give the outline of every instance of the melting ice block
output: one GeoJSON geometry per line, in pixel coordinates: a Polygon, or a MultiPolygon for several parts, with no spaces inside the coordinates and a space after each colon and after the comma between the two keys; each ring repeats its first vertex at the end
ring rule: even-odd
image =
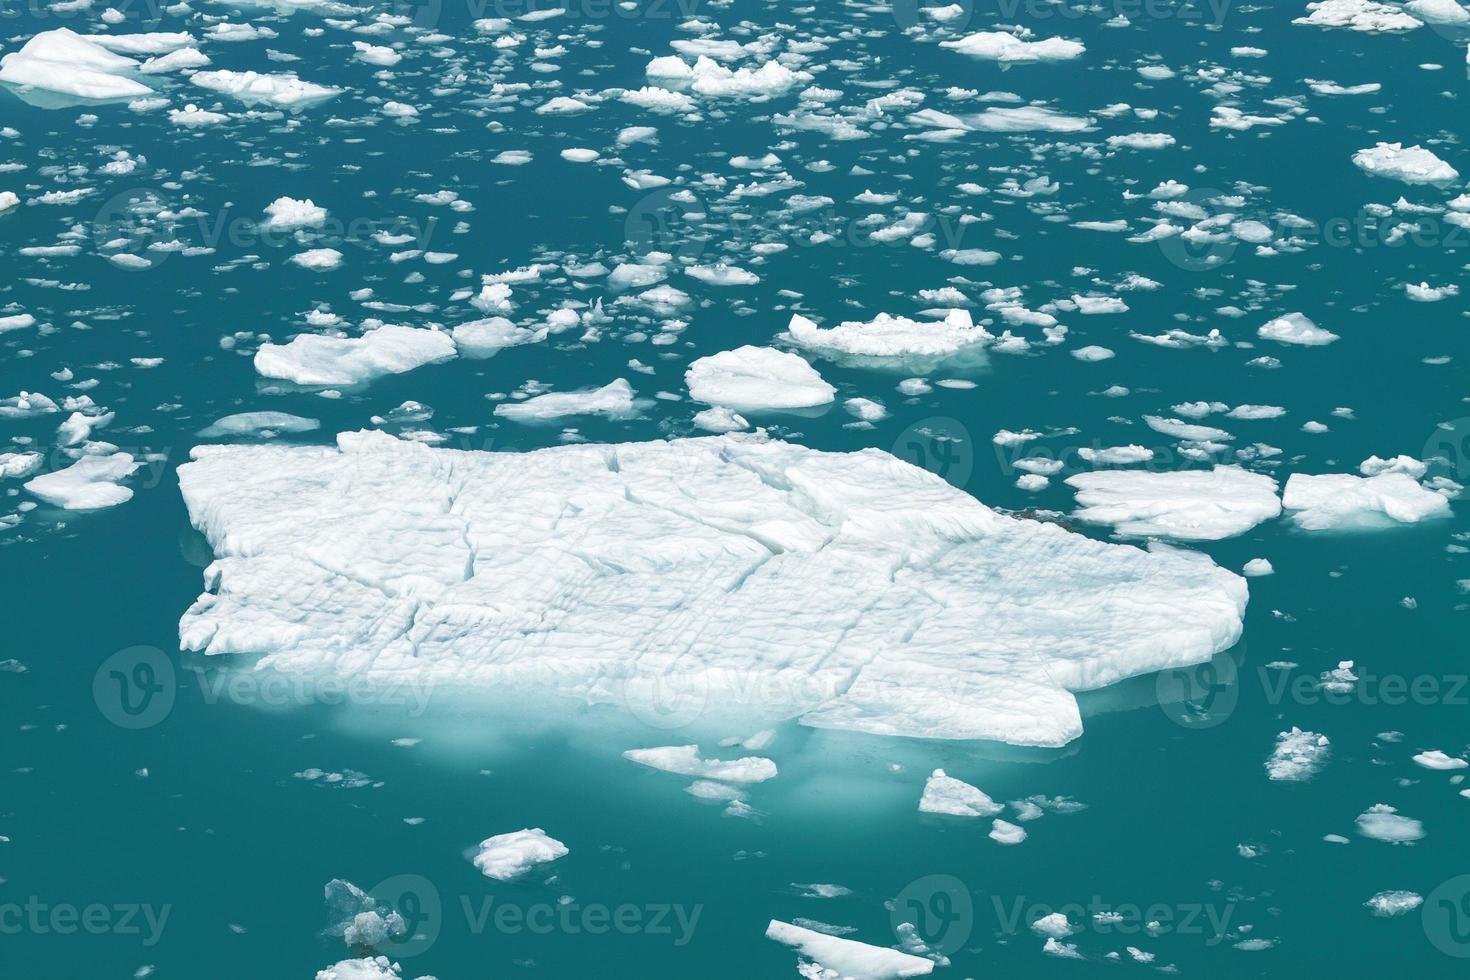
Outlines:
{"type": "Polygon", "coordinates": [[[181,645],[211,654],[262,653],[274,668],[410,681],[546,691],[641,711],[640,699],[675,684],[694,717],[736,714],[881,734],[1059,746],[1081,734],[1074,695],[1137,674],[1201,662],[1237,641],[1247,596],[1245,580],[1196,553],[1100,542],[1050,524],[1000,515],[934,475],[877,450],[833,454],[747,435],[609,445],[568,445],[523,454],[433,449],[376,432],[340,433],[335,446],[225,445],[197,447],[178,475],[189,513],[218,556],[205,574],[208,589],[181,619],[181,645]]]}
{"type": "Polygon", "coordinates": [[[1087,522],[1113,525],[1119,534],[1134,536],[1154,536],[1193,541],[1217,540],[1242,534],[1264,521],[1280,515],[1281,507],[1275,479],[1234,466],[1217,466],[1212,470],[1189,470],[1153,473],[1133,471],[1105,470],[1074,475],[1065,482],[1077,490],[1078,518],[1087,522]]]}
{"type": "Polygon", "coordinates": [[[152,95],[153,89],[130,76],[140,65],[135,59],[110,51],[92,38],[78,34],[65,27],[36,34],[19,50],[0,58],[0,82],[83,99],[102,100],[129,98],[152,95]]]}
{"type": "Polygon", "coordinates": [[[895,950],[828,935],[777,920],[771,920],[765,933],[768,938],[793,948],[803,957],[834,973],[819,974],[802,972],[803,976],[832,976],[857,980],[891,980],[932,974],[934,961],[895,950]]]}
{"type": "Polygon", "coordinates": [[[1445,497],[1422,486],[1410,476],[1401,472],[1384,472],[1372,477],[1361,477],[1350,474],[1293,474],[1286,483],[1282,502],[1298,525],[1307,530],[1327,530],[1366,525],[1386,517],[1397,523],[1412,523],[1449,515],[1450,507],[1445,497]]]}

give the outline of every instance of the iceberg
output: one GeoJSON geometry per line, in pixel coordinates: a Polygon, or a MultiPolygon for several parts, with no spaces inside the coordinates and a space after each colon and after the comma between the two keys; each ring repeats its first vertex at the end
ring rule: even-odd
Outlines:
{"type": "Polygon", "coordinates": [[[96,40],[63,28],[36,34],[20,50],[0,57],[0,81],[16,86],[87,100],[129,99],[153,95],[153,89],[129,75],[140,67],[135,59],[109,50],[96,40]]]}
{"type": "Polygon", "coordinates": [[[1401,143],[1389,143],[1379,142],[1374,147],[1357,151],[1353,158],[1353,163],[1368,174],[1397,180],[1411,184],[1444,184],[1458,179],[1459,175],[1455,169],[1431,151],[1417,145],[1405,148],[1401,143]]]}
{"type": "Polygon", "coordinates": [[[26,490],[45,502],[67,510],[89,510],[106,508],[126,502],[134,495],[132,489],[120,485],[119,481],[131,475],[139,465],[129,453],[115,452],[107,455],[84,456],[66,468],[38,476],[23,484],[26,490]]]}
{"type": "Polygon", "coordinates": [[[458,354],[450,333],[404,326],[385,325],[355,338],[300,334],[284,345],[262,344],[254,356],[254,368],[263,377],[280,379],[307,386],[361,384],[386,375],[404,373],[424,365],[450,359],[458,354]]]}
{"type": "Polygon", "coordinates": [[[1129,536],[1154,536],[1186,541],[1211,541],[1236,536],[1281,513],[1276,481],[1269,476],[1251,473],[1237,466],[1216,466],[1212,471],[1192,470],[1156,473],[1106,470],[1070,476],[1065,483],[1077,489],[1077,518],[1086,522],[1112,525],[1118,534],[1129,536]]]}
{"type": "Polygon", "coordinates": [[[686,745],[627,750],[622,755],[631,761],[647,767],[675,774],[736,783],[759,783],[775,777],[778,773],[775,763],[766,758],[753,756],[731,761],[702,759],[697,745],[686,745]]]}
{"type": "Polygon", "coordinates": [[[829,935],[777,920],[771,920],[766,931],[766,937],[796,950],[800,956],[818,965],[824,972],[800,971],[802,976],[842,978],[846,980],[893,980],[931,974],[935,965],[934,961],[904,952],[829,935]]]}
{"type": "Polygon", "coordinates": [[[565,844],[549,836],[538,827],[489,837],[481,843],[472,863],[486,876],[498,880],[507,881],[521,876],[537,865],[557,860],[570,852],[565,844]]]}
{"type": "Polygon", "coordinates": [[[572,392],[551,392],[535,396],[520,402],[508,402],[495,406],[494,415],[528,423],[554,420],[571,416],[600,415],[612,418],[625,418],[635,413],[634,391],[626,379],[619,378],[597,389],[572,392]]]}
{"type": "Polygon", "coordinates": [[[1446,516],[1450,513],[1449,502],[1445,497],[1420,485],[1414,478],[1402,472],[1384,472],[1369,478],[1349,474],[1293,475],[1287,480],[1282,503],[1299,526],[1306,530],[1326,530],[1370,525],[1386,517],[1397,523],[1416,523],[1427,519],[1446,516]]]}
{"type": "Polygon", "coordinates": [[[943,321],[927,323],[881,313],[871,322],[846,322],[824,329],[800,314],[792,315],[785,338],[804,348],[828,355],[847,355],[862,358],[892,359],[917,357],[942,358],[981,348],[995,339],[985,328],[974,325],[968,310],[956,309],[948,312],[943,321]]]}
{"type": "Polygon", "coordinates": [[[1082,43],[1058,37],[1047,38],[1039,41],[1027,40],[1005,32],[979,32],[959,39],[940,42],[940,47],[948,48],[973,57],[1008,64],[1030,63],[1071,60],[1081,56],[1086,49],[1082,43]]]}
{"type": "Polygon", "coordinates": [[[947,775],[943,769],[935,769],[926,782],[918,808],[921,812],[970,817],[993,817],[1004,809],[977,787],[947,775]]]}
{"type": "Polygon", "coordinates": [[[283,108],[296,109],[333,98],[341,94],[342,90],[303,81],[291,73],[263,74],[252,71],[215,70],[196,72],[190,79],[193,84],[212,91],[231,96],[247,105],[266,103],[283,108]]]}
{"type": "Polygon", "coordinates": [[[1082,734],[1074,693],[1140,674],[1202,662],[1239,640],[1247,597],[1246,581],[1199,554],[1097,541],[1051,524],[999,514],[933,474],[877,450],[821,452],[752,434],[611,445],[573,444],[524,453],[448,450],[367,431],[338,434],[335,446],[200,445],[177,473],[190,518],[215,551],[202,594],[180,620],[180,646],[213,655],[264,654],[259,668],[555,695],[623,707],[642,718],[664,683],[692,695],[698,718],[797,719],[810,726],[891,735],[1059,746],[1082,734]]]}
{"type": "Polygon", "coordinates": [[[813,408],[831,404],[837,390],[821,378],[817,371],[800,356],[773,348],[747,345],[694,360],[686,372],[685,379],[692,398],[697,401],[738,411],[783,410],[813,408]]]}

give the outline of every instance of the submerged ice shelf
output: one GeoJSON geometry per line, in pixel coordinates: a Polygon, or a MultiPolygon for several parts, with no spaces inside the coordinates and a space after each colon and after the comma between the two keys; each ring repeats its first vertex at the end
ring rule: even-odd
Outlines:
{"type": "Polygon", "coordinates": [[[218,556],[205,574],[208,589],[181,619],[181,646],[211,654],[260,653],[278,670],[364,674],[383,680],[539,689],[633,709],[662,679],[673,679],[715,709],[879,734],[1060,746],[1081,733],[1074,695],[1141,673],[1203,661],[1237,641],[1247,597],[1245,581],[1194,552],[1103,543],[1050,524],[1000,515],[931,474],[877,450],[830,454],[752,435],[559,447],[523,454],[433,449],[372,432],[340,433],[336,446],[200,445],[178,475],[189,514],[218,556]]]}

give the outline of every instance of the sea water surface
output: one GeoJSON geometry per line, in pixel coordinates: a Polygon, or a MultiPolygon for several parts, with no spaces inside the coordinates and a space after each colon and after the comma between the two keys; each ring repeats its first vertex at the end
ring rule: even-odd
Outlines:
{"type": "MultiPolygon", "coordinates": [[[[1031,309],[1081,293],[1122,296],[1127,312],[1097,316],[1051,307],[1070,332],[1060,346],[1019,325],[1032,349],[924,376],[965,382],[905,395],[896,385],[916,373],[813,360],[840,398],[826,413],[753,417],[774,435],[827,451],[877,447],[931,469],[993,507],[1070,513],[1078,448],[1144,444],[1157,471],[1201,466],[1141,420],[1194,400],[1284,407],[1273,420],[1201,419],[1236,437],[1216,458],[1272,474],[1351,472],[1370,454],[1434,459],[1433,476],[1468,477],[1464,299],[1413,302],[1404,284],[1461,285],[1470,233],[1444,218],[1464,184],[1418,186],[1363,173],[1351,157],[1381,141],[1424,145],[1461,170],[1466,39],[1443,25],[1387,34],[1299,25],[1303,4],[960,4],[944,32],[915,5],[674,0],[616,6],[573,0],[559,17],[438,0],[424,7],[131,5],[5,7],[3,51],[43,31],[191,31],[217,67],[293,72],[343,94],[295,112],[236,102],[171,75],[156,79],[167,109],[0,92],[0,185],[24,203],[0,215],[0,314],[31,312],[39,325],[0,334],[0,394],[88,395],[116,418],[92,434],[142,459],[129,502],[93,513],[26,507],[20,480],[2,483],[4,636],[0,651],[0,972],[15,977],[289,978],[368,952],[344,945],[322,890],[345,878],[401,911],[413,934],[380,947],[409,978],[795,976],[794,952],[762,937],[770,919],[814,923],[879,947],[922,938],[944,976],[1071,976],[1116,969],[1208,977],[1461,976],[1470,958],[1470,804],[1455,773],[1416,766],[1416,752],[1463,756],[1470,741],[1464,509],[1426,523],[1310,534],[1276,519],[1234,539],[1192,545],[1229,569],[1267,557],[1276,574],[1253,579],[1243,642],[1196,669],[1145,676],[1083,697],[1085,735],[1061,750],[887,739],[781,725],[767,750],[782,774],[750,790],[747,816],[686,794],[687,781],[622,760],[626,748],[753,735],[553,701],[511,707],[463,692],[273,678],[178,650],[178,618],[200,592],[210,548],[190,526],[175,473],[213,420],[264,409],[319,419],[321,428],[281,440],[325,444],[339,431],[435,432],[449,448],[505,451],[698,434],[682,374],[694,357],[774,340],[794,311],[835,323],[952,305],[921,290],[953,289],[980,320],[987,288],[1020,287],[1031,309]],[[306,332],[305,311],[329,307],[349,323],[453,324],[485,315],[452,294],[527,263],[614,265],[652,250],[754,270],[758,284],[720,288],[674,273],[691,304],[668,311],[617,303],[618,292],[556,272],[516,289],[519,323],[566,302],[603,300],[611,319],[593,339],[578,329],[483,360],[458,359],[323,395],[259,377],[249,359],[261,342],[306,332]],[[553,96],[643,87],[647,62],[698,36],[803,53],[812,85],[839,90],[863,139],[777,125],[798,97],[699,99],[697,120],[607,99],[574,116],[537,113],[553,96]],[[637,416],[530,427],[495,418],[493,401],[533,380],[564,391],[604,384],[625,376],[649,403],[637,416]],[[1003,801],[1061,797],[1014,847],[988,839],[989,822],[920,815],[916,801],[936,767],[1003,801]],[[865,106],[908,89],[944,113],[1037,103],[1092,121],[1085,132],[963,133],[937,142],[907,117],[921,105],[865,106]],[[1191,223],[1224,212],[1268,227],[1269,240],[1129,243],[1160,214],[1143,195],[1168,179],[1190,185],[1191,223]],[[938,40],[1006,27],[1084,42],[1080,58],[1007,67],[938,47],[938,40]],[[572,853],[513,884],[484,878],[468,859],[484,837],[540,826],[572,853]],[[1330,759],[1310,781],[1271,781],[1264,768],[1279,733],[1295,726],[1330,738],[1330,759]],[[313,200],[337,223],[299,236],[257,230],[264,206],[282,196],[313,200]],[[1342,337],[1331,346],[1285,347],[1256,338],[1262,322],[1295,310],[1342,337]],[[1356,833],[1356,817],[1380,803],[1423,822],[1423,839],[1395,845],[1356,833]],[[1067,467],[1040,492],[1018,489],[1015,458],[1046,451],[1067,467]],[[1226,345],[1171,350],[1134,339],[1174,329],[1226,336],[1226,345]],[[1427,899],[1407,914],[1377,917],[1364,903],[1398,889],[1427,899]],[[198,129],[172,125],[166,111],[192,102],[230,118],[198,129]],[[342,251],[341,267],[318,273],[286,261],[307,247],[342,251]],[[850,396],[881,400],[888,416],[863,428],[841,406],[850,396]],[[353,40],[402,47],[392,68],[353,59],[353,40]],[[880,244],[870,234],[912,212],[930,216],[922,230],[880,244]],[[1061,911],[1072,929],[1049,954],[1033,922],[1061,911]],[[800,222],[777,213],[793,192],[832,199],[800,222]],[[937,254],[947,248],[999,251],[996,265],[963,268],[937,254]],[[1217,104],[1271,120],[1242,129],[1210,125],[1217,104]],[[1173,136],[1157,150],[1109,146],[1107,137],[1140,132],[1173,136]],[[208,37],[221,20],[272,31],[243,42],[208,37]],[[1316,681],[1346,660],[1359,680],[1337,696],[1316,681]],[[433,408],[432,419],[395,424],[387,414],[410,399],[433,408]],[[784,174],[801,183],[732,199],[733,188],[784,174]],[[499,16],[521,40],[502,47],[473,21],[499,16]],[[1307,80],[1382,86],[1365,94],[1321,95],[1307,80]],[[998,431],[1043,433],[1024,448],[996,444],[998,431]],[[782,161],[753,173],[728,161],[770,153],[782,161]],[[630,187],[629,170],[672,179],[666,188],[630,187]],[[628,126],[657,127],[654,140],[617,145],[628,126]],[[1070,356],[1085,344],[1116,352],[1095,363],[1070,356]],[[387,100],[418,107],[412,120],[381,111],[387,100]],[[532,154],[525,166],[491,162],[512,149],[532,154]],[[600,152],[592,164],[561,157],[577,146],[600,152]],[[1124,219],[1126,232],[1075,226],[1124,219]],[[1117,289],[1131,275],[1158,288],[1117,289]]],[[[55,415],[0,419],[3,437],[61,467],[55,415]]]]}

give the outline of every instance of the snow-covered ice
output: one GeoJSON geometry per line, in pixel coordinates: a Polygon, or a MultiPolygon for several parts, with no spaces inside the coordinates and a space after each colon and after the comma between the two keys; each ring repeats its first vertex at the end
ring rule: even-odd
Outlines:
{"type": "Polygon", "coordinates": [[[591,701],[636,706],[639,679],[674,676],[706,693],[709,708],[880,734],[1060,745],[1080,735],[1081,719],[1072,694],[1152,671],[1202,662],[1239,639],[1246,581],[1196,553],[1101,543],[1052,524],[1001,516],[932,474],[876,450],[829,454],[755,436],[727,436],[631,444],[562,446],[529,453],[482,453],[428,448],[378,432],[340,433],[336,446],[198,445],[178,476],[191,519],[216,551],[203,594],[179,623],[182,647],[214,654],[261,653],[274,668],[500,688],[532,687],[591,701]]]}
{"type": "Polygon", "coordinates": [[[846,980],[894,980],[932,974],[935,961],[903,952],[826,934],[777,920],[771,920],[766,931],[766,937],[796,950],[800,956],[831,972],[815,973],[805,970],[798,971],[804,976],[842,978],[846,980]]]}
{"type": "Polygon", "coordinates": [[[535,866],[557,860],[570,852],[565,844],[549,836],[541,828],[531,828],[489,837],[481,842],[472,862],[485,876],[502,881],[512,880],[530,871],[535,866]]]}
{"type": "Polygon", "coordinates": [[[943,769],[935,769],[926,782],[918,808],[922,812],[971,817],[991,817],[1001,812],[1003,808],[977,787],[947,775],[943,769]]]}
{"type": "Polygon", "coordinates": [[[1399,523],[1412,523],[1449,515],[1449,501],[1442,495],[1427,489],[1403,472],[1383,472],[1370,478],[1349,474],[1293,474],[1286,483],[1282,503],[1299,526],[1307,530],[1329,530],[1381,523],[1384,517],[1399,523]]]}
{"type": "Polygon", "coordinates": [[[825,381],[809,363],[798,355],[768,347],[746,346],[697,359],[687,369],[685,378],[691,397],[697,401],[738,411],[782,410],[812,408],[829,404],[834,400],[836,389],[825,381]]]}
{"type": "Polygon", "coordinates": [[[281,379],[308,386],[361,384],[386,375],[404,373],[425,365],[453,358],[458,351],[449,332],[387,324],[357,337],[333,337],[315,334],[300,334],[285,345],[263,344],[254,356],[254,368],[263,377],[281,379]]]}
{"type": "Polygon", "coordinates": [[[1210,470],[1189,470],[1157,473],[1113,470],[1077,474],[1065,480],[1077,490],[1078,518],[1087,522],[1112,525],[1119,534],[1130,536],[1156,536],[1188,541],[1217,540],[1241,534],[1282,512],[1275,479],[1237,467],[1222,465],[1210,470]]]}

